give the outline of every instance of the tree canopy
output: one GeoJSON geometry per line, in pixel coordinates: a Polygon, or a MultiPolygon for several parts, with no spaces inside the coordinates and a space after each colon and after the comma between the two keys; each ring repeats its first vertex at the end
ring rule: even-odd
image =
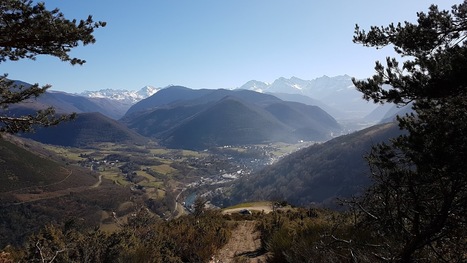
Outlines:
{"type": "Polygon", "coordinates": [[[465,46],[467,26],[467,7],[465,2],[461,4],[453,6],[451,11],[440,11],[436,5],[432,5],[427,13],[422,12],[418,13],[418,21],[414,24],[409,22],[394,24],[384,27],[373,26],[368,33],[356,26],[354,38],[354,42],[370,47],[380,48],[386,46],[392,46],[397,54],[408,58],[402,65],[394,58],[387,58],[385,67],[382,63],[377,62],[375,67],[376,73],[373,77],[365,80],[354,80],[357,89],[363,93],[365,99],[380,102],[406,103],[410,101],[427,99],[432,100],[444,98],[465,92],[465,84],[467,80],[467,65],[465,61],[467,55],[465,46]],[[391,89],[385,89],[383,84],[391,85],[391,89]]]}
{"type": "MultiPolygon", "coordinates": [[[[105,22],[94,22],[92,17],[79,21],[66,19],[59,9],[47,10],[43,2],[35,3],[29,0],[2,0],[0,4],[0,64],[9,61],[16,61],[22,59],[34,59],[39,55],[50,55],[72,64],[82,65],[86,61],[81,59],[70,56],[70,51],[77,46],[96,43],[93,35],[94,29],[105,26],[105,22]]],[[[34,125],[50,126],[74,116],[66,116],[54,117],[54,110],[50,108],[38,111],[36,115],[14,116],[9,115],[7,111],[10,105],[22,102],[31,98],[35,98],[47,91],[50,85],[40,86],[36,84],[28,87],[16,84],[7,78],[7,74],[0,76],[0,106],[3,110],[0,116],[0,132],[8,132],[13,133],[31,130],[34,125]]]]}
{"type": "Polygon", "coordinates": [[[362,92],[365,99],[380,103],[406,104],[412,101],[414,113],[398,118],[400,128],[408,132],[396,138],[389,144],[382,144],[375,146],[367,158],[371,169],[371,175],[375,183],[360,200],[353,203],[360,214],[360,227],[370,230],[380,243],[371,245],[380,248],[373,255],[380,260],[394,262],[466,262],[467,192],[467,89],[467,0],[458,5],[454,5],[450,11],[441,11],[433,4],[427,13],[420,12],[416,23],[405,22],[382,27],[373,27],[367,32],[356,26],[354,42],[370,47],[392,46],[397,54],[405,59],[401,64],[396,58],[387,58],[385,64],[376,61],[375,75],[365,80],[352,80],[358,90],[362,92]]]}

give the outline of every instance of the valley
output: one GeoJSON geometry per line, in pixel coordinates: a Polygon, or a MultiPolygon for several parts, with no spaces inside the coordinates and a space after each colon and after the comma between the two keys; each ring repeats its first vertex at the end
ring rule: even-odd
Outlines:
{"type": "MultiPolygon", "coordinates": [[[[355,168],[350,175],[343,176],[344,165],[331,169],[335,174],[331,187],[322,179],[310,179],[317,176],[307,174],[305,163],[299,163],[277,175],[273,172],[292,154],[315,148],[316,160],[326,159],[325,165],[339,162],[339,147],[331,150],[331,157],[324,148],[332,148],[334,144],[324,143],[367,126],[377,121],[363,118],[357,121],[325,104],[301,94],[289,95],[282,93],[261,93],[250,88],[231,90],[192,89],[180,86],[170,86],[163,89],[146,87],[137,92],[106,90],[84,93],[80,95],[54,92],[11,108],[9,115],[22,114],[53,105],[61,115],[77,112],[76,118],[48,128],[36,127],[34,132],[5,137],[12,148],[14,162],[7,161],[3,171],[11,171],[11,175],[4,174],[0,198],[4,212],[0,232],[5,238],[0,241],[1,245],[22,243],[28,235],[36,232],[48,222],[62,223],[76,220],[84,227],[96,226],[110,234],[130,220],[136,211],[144,208],[154,217],[167,220],[194,213],[198,199],[208,207],[216,210],[242,202],[264,200],[289,201],[306,206],[314,202],[328,203],[343,194],[354,193],[356,188],[366,183],[361,177],[361,171],[355,168]],[[330,191],[325,191],[317,197],[315,192],[306,189],[321,189],[324,184],[330,191]],[[19,222],[29,230],[25,233],[13,226],[19,222]],[[322,107],[345,119],[337,120],[322,107]],[[28,168],[22,159],[38,165],[28,168]],[[357,178],[354,185],[346,181],[353,177],[357,178]],[[348,186],[342,188],[342,182],[348,186]]],[[[279,79],[272,90],[279,92],[304,81],[279,79]]],[[[354,160],[361,166],[361,157],[368,144],[358,145],[354,160]]],[[[336,89],[349,85],[350,76],[336,78],[336,89]]],[[[310,81],[304,86],[316,89],[314,82],[310,81]]],[[[299,154],[297,160],[309,157],[299,154]]],[[[352,94],[347,89],[343,97],[352,94]]],[[[348,135],[345,140],[354,143],[348,135]]],[[[9,152],[3,151],[5,159],[9,152]]],[[[359,134],[356,140],[362,140],[359,134]]]]}
{"type": "Polygon", "coordinates": [[[144,262],[174,263],[187,262],[233,263],[318,262],[467,262],[467,58],[467,0],[457,4],[440,1],[421,11],[412,11],[423,3],[396,1],[371,5],[371,1],[337,5],[316,1],[250,1],[240,4],[230,1],[173,3],[169,1],[147,1],[133,5],[121,2],[89,1],[84,4],[56,1],[0,0],[0,62],[9,64],[0,75],[0,263],[29,262],[144,262]],[[351,43],[381,51],[365,53],[350,47],[351,43]],[[59,66],[44,56],[74,66],[90,65],[84,69],[59,66]],[[149,86],[147,82],[167,83],[165,87],[149,86]],[[94,33],[108,25],[104,34],[94,33]]]}
{"type": "MultiPolygon", "coordinates": [[[[167,203],[172,203],[177,200],[181,203],[185,203],[186,197],[194,193],[205,196],[241,178],[248,177],[251,173],[256,172],[289,154],[314,143],[312,142],[302,142],[295,144],[289,144],[281,143],[266,145],[226,146],[213,148],[199,152],[190,150],[169,149],[158,147],[155,143],[144,145],[131,145],[103,143],[91,148],[76,148],[47,145],[44,147],[62,157],[69,165],[73,165],[88,169],[99,176],[99,182],[91,187],[97,188],[102,180],[107,180],[120,187],[128,187],[133,191],[143,195],[144,199],[159,201],[166,199],[174,198],[174,200],[167,200],[167,203]]],[[[171,214],[170,207],[153,211],[162,217],[172,217],[177,215],[171,214]]]]}
{"type": "MultiPolygon", "coordinates": [[[[2,184],[4,188],[0,193],[1,206],[3,210],[11,215],[20,211],[29,211],[33,217],[48,218],[58,222],[80,217],[85,225],[98,225],[103,230],[112,231],[125,221],[140,207],[147,207],[152,214],[165,220],[193,212],[193,202],[197,196],[211,200],[210,207],[223,207],[222,199],[217,199],[222,203],[216,203],[216,197],[223,192],[223,187],[231,185],[234,181],[246,177],[290,153],[312,144],[312,142],[304,142],[295,144],[275,143],[277,144],[214,147],[208,150],[198,151],[162,148],[152,141],[144,145],[116,143],[100,143],[86,148],[66,147],[40,143],[27,139],[9,136],[8,140],[13,142],[16,151],[24,149],[46,157],[60,167],[58,171],[63,171],[61,176],[42,184],[20,187],[10,183],[2,184]],[[57,202],[63,205],[57,206],[57,202]]],[[[1,244],[21,242],[22,238],[16,235],[10,223],[1,227],[0,232],[10,237],[1,244]]],[[[31,219],[25,218],[18,220],[26,225],[34,224],[31,219]]],[[[37,227],[31,227],[31,232],[37,227]]]]}

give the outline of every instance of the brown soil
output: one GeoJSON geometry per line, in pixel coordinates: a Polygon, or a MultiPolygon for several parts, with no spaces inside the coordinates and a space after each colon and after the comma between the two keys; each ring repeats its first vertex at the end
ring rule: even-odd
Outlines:
{"type": "Polygon", "coordinates": [[[255,230],[255,221],[239,221],[237,228],[233,230],[232,235],[230,239],[226,245],[213,257],[210,263],[265,263],[267,256],[260,250],[261,244],[260,237],[260,233],[255,230]]]}

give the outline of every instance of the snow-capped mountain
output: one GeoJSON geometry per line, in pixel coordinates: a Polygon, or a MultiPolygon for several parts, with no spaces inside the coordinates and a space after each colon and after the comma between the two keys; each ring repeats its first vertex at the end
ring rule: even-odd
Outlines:
{"type": "Polygon", "coordinates": [[[137,91],[131,90],[133,91],[124,90],[104,89],[96,91],[85,91],[79,94],[79,95],[91,98],[104,98],[121,102],[123,104],[133,104],[154,94],[161,89],[150,86],[146,86],[141,89],[137,91]]]}
{"type": "Polygon", "coordinates": [[[281,77],[273,82],[266,91],[268,92],[296,94],[302,94],[306,95],[307,88],[311,83],[311,81],[304,80],[294,77],[287,79],[283,77],[281,77]]]}
{"type": "Polygon", "coordinates": [[[346,75],[331,77],[325,76],[311,80],[304,80],[296,77],[292,77],[289,79],[281,77],[270,84],[258,81],[249,81],[238,89],[254,90],[258,92],[269,93],[275,93],[298,94],[307,96],[314,99],[318,100],[327,105],[346,113],[345,118],[361,118],[368,114],[377,106],[372,103],[369,103],[362,99],[362,94],[356,90],[350,76],[346,75]]]}
{"type": "Polygon", "coordinates": [[[351,77],[347,75],[331,77],[325,76],[311,80],[304,80],[296,77],[292,77],[289,79],[283,77],[279,78],[270,84],[264,82],[253,80],[246,83],[238,89],[253,90],[259,92],[281,93],[296,94],[300,94],[319,99],[324,98],[330,95],[335,95],[335,93],[350,90],[355,91],[355,87],[351,81],[351,77]]]}
{"type": "Polygon", "coordinates": [[[240,89],[244,89],[251,90],[262,93],[267,89],[268,89],[270,85],[267,83],[259,81],[253,80],[246,82],[242,87],[238,88],[240,89]]]}

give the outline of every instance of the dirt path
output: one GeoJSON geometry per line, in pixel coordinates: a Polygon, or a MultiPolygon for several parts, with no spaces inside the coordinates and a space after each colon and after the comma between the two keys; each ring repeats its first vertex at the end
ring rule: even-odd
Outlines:
{"type": "Polygon", "coordinates": [[[272,212],[272,207],[267,205],[263,205],[261,206],[255,205],[257,206],[243,207],[237,208],[225,209],[221,212],[224,214],[230,214],[237,213],[240,211],[245,209],[253,212],[257,212],[268,213],[272,212]]]}
{"type": "Polygon", "coordinates": [[[233,262],[250,263],[262,263],[266,262],[266,255],[262,254],[260,250],[261,243],[260,238],[260,233],[255,230],[255,221],[241,221],[236,229],[232,231],[232,236],[228,242],[213,258],[209,263],[229,263],[233,262]]]}
{"type": "Polygon", "coordinates": [[[97,182],[93,185],[89,188],[96,188],[100,186],[102,182],[102,175],[99,175],[98,180],[98,182],[97,182]]]}

